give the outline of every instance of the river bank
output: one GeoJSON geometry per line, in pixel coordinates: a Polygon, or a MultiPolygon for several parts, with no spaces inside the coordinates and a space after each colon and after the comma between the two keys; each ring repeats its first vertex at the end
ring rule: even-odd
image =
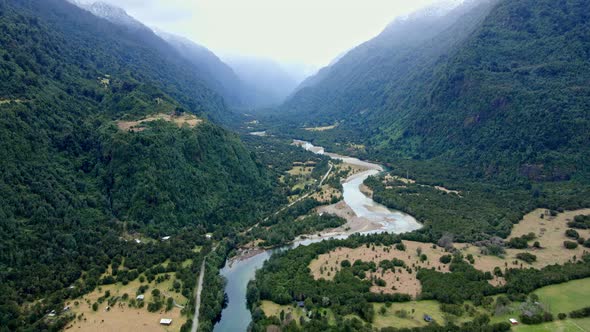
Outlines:
{"type": "Polygon", "coordinates": [[[357,167],[360,171],[350,176],[342,183],[343,189],[343,200],[335,204],[318,208],[317,213],[331,213],[342,217],[347,220],[346,224],[338,228],[321,231],[317,234],[300,236],[290,244],[285,246],[268,250],[256,248],[249,248],[242,251],[227,261],[220,273],[226,278],[227,282],[225,291],[228,297],[228,306],[223,310],[221,319],[215,326],[214,331],[246,331],[251,321],[251,314],[246,305],[247,283],[255,277],[255,273],[273,253],[295,248],[302,245],[307,245],[329,239],[344,239],[353,234],[370,234],[387,232],[396,234],[413,231],[423,227],[413,217],[402,212],[389,209],[382,205],[375,202],[361,191],[362,184],[370,176],[376,175],[384,170],[383,166],[354,158],[325,152],[324,148],[315,146],[305,141],[294,140],[294,144],[314,153],[328,156],[333,159],[337,159],[347,164],[357,167]]]}

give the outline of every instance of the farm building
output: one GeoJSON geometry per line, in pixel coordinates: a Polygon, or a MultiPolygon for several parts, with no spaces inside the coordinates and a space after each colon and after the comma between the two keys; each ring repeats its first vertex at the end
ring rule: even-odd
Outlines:
{"type": "Polygon", "coordinates": [[[164,318],[163,317],[160,321],[160,325],[164,325],[169,326],[172,324],[172,319],[164,318]]]}
{"type": "Polygon", "coordinates": [[[510,318],[509,321],[512,325],[518,325],[519,323],[516,319],[512,318],[510,318]]]}

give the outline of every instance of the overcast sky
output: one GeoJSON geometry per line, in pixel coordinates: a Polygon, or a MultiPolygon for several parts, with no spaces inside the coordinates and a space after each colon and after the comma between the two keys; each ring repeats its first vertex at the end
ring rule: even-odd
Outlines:
{"type": "Polygon", "coordinates": [[[435,1],[433,0],[101,0],[125,9],[128,13],[147,25],[186,37],[207,47],[219,55],[234,54],[262,56],[286,63],[301,63],[320,67],[325,65],[341,53],[375,36],[390,22],[397,16],[407,14],[435,1]]]}

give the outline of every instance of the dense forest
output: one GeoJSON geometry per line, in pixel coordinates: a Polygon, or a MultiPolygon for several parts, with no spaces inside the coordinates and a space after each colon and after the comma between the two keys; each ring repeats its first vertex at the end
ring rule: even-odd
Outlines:
{"type": "Polygon", "coordinates": [[[380,179],[369,180],[376,201],[408,213],[418,218],[426,227],[420,231],[435,241],[446,232],[454,234],[460,241],[475,241],[492,236],[506,237],[513,224],[533,208],[574,209],[588,206],[590,194],[588,151],[590,144],[590,96],[586,87],[590,79],[588,2],[577,0],[551,1],[483,1],[468,1],[440,16],[417,13],[391,23],[380,35],[350,51],[340,60],[306,81],[294,96],[262,122],[271,134],[303,138],[334,151],[384,163],[391,174],[417,181],[413,184],[383,184],[380,179]],[[335,125],[333,129],[313,132],[302,128],[335,125]],[[463,193],[455,196],[436,190],[435,185],[463,193]]]}
{"type": "MultiPolygon", "coordinates": [[[[228,112],[221,97],[207,88],[195,72],[183,70],[183,58],[171,56],[156,35],[131,31],[110,23],[61,0],[37,1],[0,1],[0,156],[0,237],[0,330],[45,329],[54,323],[58,328],[64,322],[44,320],[45,315],[66,300],[92,290],[109,264],[125,259],[131,279],[169,258],[173,263],[185,260],[193,246],[205,243],[204,234],[211,231],[221,236],[255,223],[258,218],[282,203],[282,196],[275,193],[274,178],[237,137],[211,122],[228,112]],[[142,123],[138,129],[127,130],[118,125],[123,121],[133,122],[160,114],[180,118],[188,114],[198,115],[196,125],[177,125],[164,119],[142,123]],[[174,240],[160,243],[157,239],[169,235],[174,240]],[[142,239],[146,243],[138,244],[132,239],[142,239]]],[[[196,261],[190,277],[194,286],[199,265],[196,261]]]]}
{"type": "Polygon", "coordinates": [[[445,168],[466,170],[460,175],[474,179],[510,183],[516,178],[545,182],[571,180],[586,183],[589,167],[587,155],[590,139],[588,132],[590,117],[587,83],[590,75],[588,39],[588,2],[580,0],[546,1],[519,0],[515,1],[470,1],[440,17],[418,15],[394,22],[379,36],[351,51],[337,63],[325,69],[270,118],[279,122],[283,116],[292,120],[276,132],[309,138],[335,149],[346,150],[352,144],[365,144],[365,149],[348,151],[373,159],[388,162],[404,160],[411,166],[427,162],[434,168],[438,166],[439,177],[451,176],[445,168]],[[339,124],[335,129],[321,132],[303,131],[300,127],[339,124]]]}

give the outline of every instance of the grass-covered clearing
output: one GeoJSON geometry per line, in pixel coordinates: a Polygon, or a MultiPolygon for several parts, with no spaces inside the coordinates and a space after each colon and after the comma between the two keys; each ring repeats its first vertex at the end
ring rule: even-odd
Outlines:
{"type": "MultiPolygon", "coordinates": [[[[173,285],[175,280],[174,273],[167,273],[169,278],[165,279],[166,273],[156,275],[152,282],[145,281],[141,282],[140,277],[124,285],[120,283],[99,286],[95,291],[80,298],[70,301],[68,304],[77,317],[69,326],[79,331],[134,331],[138,330],[145,331],[179,331],[181,325],[187,320],[182,316],[181,308],[175,306],[167,312],[164,305],[158,312],[149,312],[146,307],[153,299],[152,290],[158,289],[164,302],[170,297],[174,299],[175,303],[181,306],[187,305],[188,301],[181,293],[175,291],[173,285]],[[142,286],[148,287],[144,292],[144,306],[140,308],[130,306],[131,301],[137,303],[138,289],[142,286]],[[168,318],[173,319],[173,323],[170,327],[161,326],[158,321],[162,318],[168,318]],[[98,302],[99,298],[104,297],[108,291],[111,295],[101,303],[99,303],[96,312],[93,308],[93,304],[98,302]],[[108,301],[114,298],[119,298],[113,305],[109,306],[108,301]],[[128,300],[123,300],[123,294],[127,294],[128,300]],[[157,282],[159,277],[162,282],[157,282]]],[[[182,263],[188,265],[190,259],[182,263]]]]}

